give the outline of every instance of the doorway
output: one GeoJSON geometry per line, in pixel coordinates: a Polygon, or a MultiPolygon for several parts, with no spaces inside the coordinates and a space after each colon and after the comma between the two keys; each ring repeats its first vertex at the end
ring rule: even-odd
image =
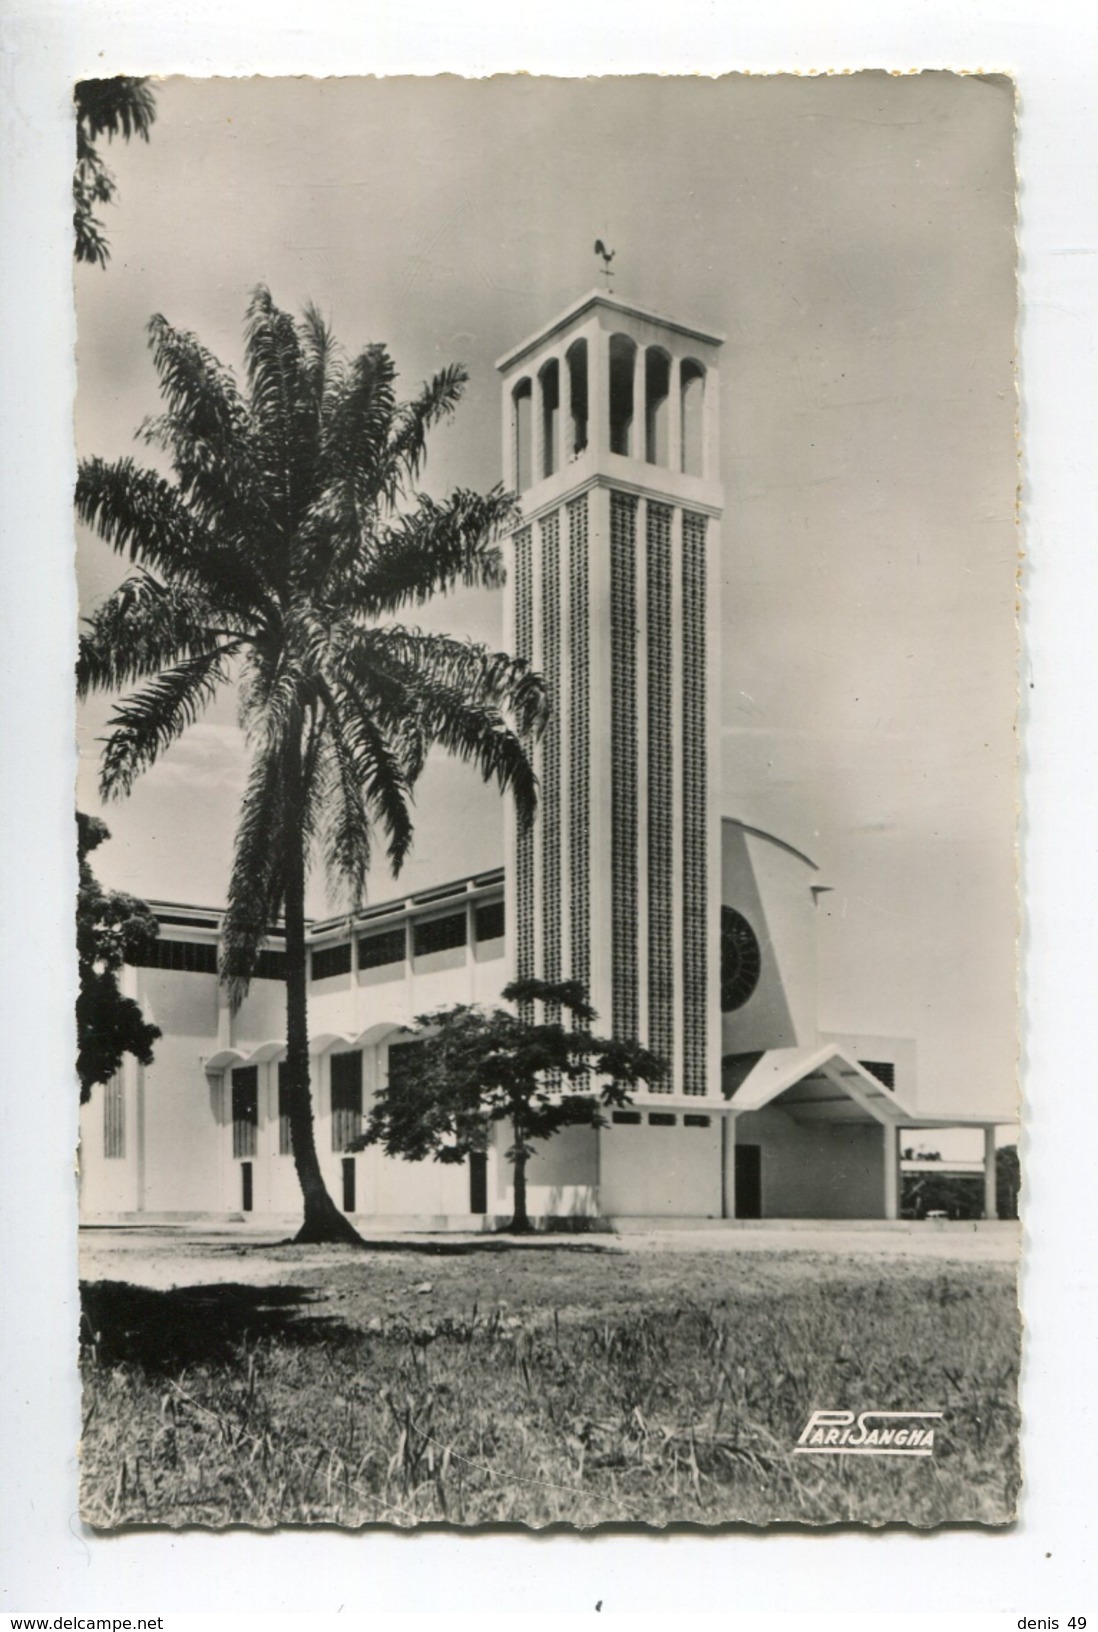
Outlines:
{"type": "Polygon", "coordinates": [[[762,1217],[761,1164],[761,1146],[754,1144],[737,1144],[735,1150],[735,1217],[746,1219],[758,1219],[762,1217]]]}

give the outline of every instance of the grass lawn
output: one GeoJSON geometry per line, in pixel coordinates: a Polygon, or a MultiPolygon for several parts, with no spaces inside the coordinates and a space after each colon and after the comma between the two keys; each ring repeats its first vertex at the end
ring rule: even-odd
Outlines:
{"type": "Polygon", "coordinates": [[[251,1249],[281,1273],[276,1284],[218,1283],[159,1291],[111,1280],[85,1285],[82,1516],[93,1525],[461,1524],[880,1523],[1009,1522],[1019,1489],[1017,1384],[1020,1332],[1013,1271],[1002,1265],[847,1259],[815,1253],[614,1252],[584,1241],[521,1250],[489,1238],[481,1242],[333,1250],[322,1267],[304,1265],[290,1248],[251,1249]],[[810,1411],[823,1408],[944,1410],[933,1458],[808,1457],[791,1454],[810,1411]]]}

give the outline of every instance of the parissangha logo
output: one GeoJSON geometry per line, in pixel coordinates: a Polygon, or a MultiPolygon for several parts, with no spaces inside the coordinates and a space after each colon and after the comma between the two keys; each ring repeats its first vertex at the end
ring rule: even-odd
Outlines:
{"type": "Polygon", "coordinates": [[[933,1457],[935,1445],[935,1424],[945,1416],[942,1411],[864,1411],[857,1414],[846,1410],[817,1410],[812,1413],[794,1449],[796,1454],[933,1457]]]}

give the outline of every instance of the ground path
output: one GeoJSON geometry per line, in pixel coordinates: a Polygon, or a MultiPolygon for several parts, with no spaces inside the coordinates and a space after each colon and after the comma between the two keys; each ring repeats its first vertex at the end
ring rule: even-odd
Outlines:
{"type": "Polygon", "coordinates": [[[80,1275],[85,1280],[120,1280],[155,1289],[228,1283],[262,1286],[304,1277],[312,1282],[371,1263],[404,1268],[421,1283],[431,1263],[476,1258],[494,1269],[506,1260],[517,1270],[523,1255],[532,1253],[564,1258],[618,1255],[630,1259],[697,1254],[716,1259],[760,1256],[780,1262],[810,1257],[832,1269],[852,1260],[899,1260],[914,1264],[1016,1264],[1020,1250],[1020,1226],[1008,1223],[837,1226],[822,1227],[768,1225],[764,1227],[663,1228],[617,1234],[573,1236],[543,1235],[521,1240],[485,1234],[364,1232],[368,1252],[342,1247],[293,1247],[284,1232],[230,1225],[219,1228],[189,1226],[91,1227],[80,1231],[80,1275]]]}

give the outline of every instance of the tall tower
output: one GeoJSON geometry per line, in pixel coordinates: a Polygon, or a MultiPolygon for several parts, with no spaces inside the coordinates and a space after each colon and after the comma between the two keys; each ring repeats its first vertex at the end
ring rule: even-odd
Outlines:
{"type": "Polygon", "coordinates": [[[541,800],[534,830],[520,834],[511,816],[507,839],[510,960],[515,975],[583,980],[604,1028],[645,1043],[672,1065],[659,1093],[692,1096],[720,1093],[719,929],[720,823],[712,792],[719,780],[720,544],[718,353],[722,338],[642,310],[613,295],[594,291],[502,358],[504,483],[519,492],[523,518],[509,541],[507,609],[509,645],[544,674],[552,705],[552,718],[536,751],[541,800]]]}

